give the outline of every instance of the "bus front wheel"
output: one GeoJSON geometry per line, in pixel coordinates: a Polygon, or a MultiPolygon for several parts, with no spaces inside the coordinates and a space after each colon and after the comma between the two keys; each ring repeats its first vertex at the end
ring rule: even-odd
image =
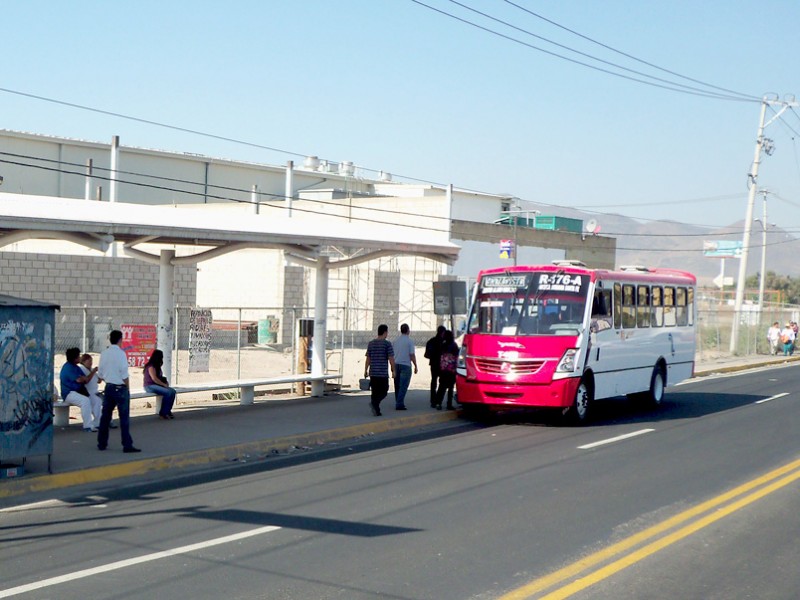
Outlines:
{"type": "Polygon", "coordinates": [[[591,416],[593,399],[593,390],[591,384],[586,378],[582,378],[578,386],[572,405],[565,411],[564,415],[569,423],[577,425],[582,425],[588,422],[591,416]]]}

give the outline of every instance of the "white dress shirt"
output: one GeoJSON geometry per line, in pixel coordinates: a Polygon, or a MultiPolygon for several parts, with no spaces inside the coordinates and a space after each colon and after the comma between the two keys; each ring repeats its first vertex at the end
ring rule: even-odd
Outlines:
{"type": "Polygon", "coordinates": [[[112,344],[101,353],[99,364],[98,374],[106,383],[118,385],[124,384],[124,380],[129,379],[128,361],[125,353],[118,345],[112,344]]]}

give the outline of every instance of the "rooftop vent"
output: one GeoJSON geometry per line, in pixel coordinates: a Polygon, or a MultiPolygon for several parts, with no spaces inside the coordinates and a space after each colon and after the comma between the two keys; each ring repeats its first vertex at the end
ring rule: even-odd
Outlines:
{"type": "Polygon", "coordinates": [[[563,260],[555,260],[551,263],[556,266],[567,267],[586,267],[585,263],[579,260],[573,259],[567,259],[563,260]]]}

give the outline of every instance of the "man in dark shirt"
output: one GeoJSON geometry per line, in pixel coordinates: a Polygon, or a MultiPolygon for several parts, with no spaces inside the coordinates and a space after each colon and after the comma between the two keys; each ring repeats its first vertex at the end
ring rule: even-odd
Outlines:
{"type": "Polygon", "coordinates": [[[382,323],[378,328],[376,338],[369,342],[366,353],[364,377],[370,376],[371,399],[370,406],[374,416],[381,416],[380,403],[388,394],[389,386],[389,368],[391,368],[391,377],[395,379],[395,364],[393,346],[387,338],[388,334],[388,326],[382,323]]]}
{"type": "Polygon", "coordinates": [[[430,403],[431,407],[435,407],[437,403],[437,388],[440,371],[440,361],[446,328],[440,325],[437,329],[436,335],[428,340],[425,350],[424,357],[429,359],[431,376],[430,389],[430,403]]]}

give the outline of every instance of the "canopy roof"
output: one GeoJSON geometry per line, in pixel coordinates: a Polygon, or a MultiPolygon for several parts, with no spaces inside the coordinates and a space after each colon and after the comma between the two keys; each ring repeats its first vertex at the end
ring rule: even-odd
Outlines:
{"type": "Polygon", "coordinates": [[[212,211],[194,208],[104,202],[33,195],[0,193],[0,247],[27,239],[58,239],[70,241],[104,251],[112,241],[123,242],[128,253],[147,260],[158,261],[158,256],[135,247],[147,243],[198,247],[198,253],[176,258],[174,264],[192,263],[237,250],[249,248],[275,248],[284,250],[297,261],[313,265],[330,245],[348,249],[349,258],[329,262],[331,267],[340,267],[388,255],[420,255],[451,265],[458,257],[459,247],[445,240],[446,233],[390,224],[351,222],[335,217],[321,217],[315,220],[280,217],[264,214],[212,211]]]}

